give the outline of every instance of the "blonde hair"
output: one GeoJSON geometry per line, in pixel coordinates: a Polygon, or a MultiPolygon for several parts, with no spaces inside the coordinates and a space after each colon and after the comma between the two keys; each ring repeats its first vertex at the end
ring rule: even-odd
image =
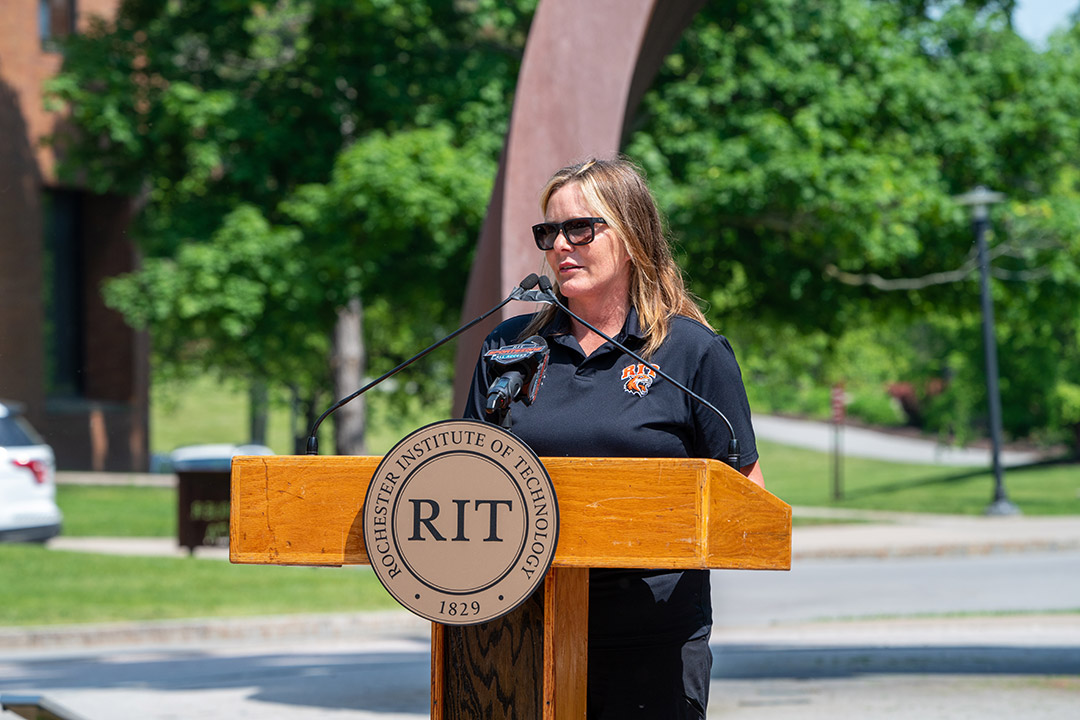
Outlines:
{"type": "MultiPolygon", "coordinates": [[[[565,167],[556,172],[541,191],[540,200],[541,211],[545,214],[551,197],[564,186],[577,184],[590,210],[602,217],[622,241],[630,259],[630,302],[636,308],[646,341],[640,353],[647,358],[658,349],[668,334],[670,318],[681,314],[709,326],[695,299],[686,289],[681,271],[673,258],[658,209],[640,169],[629,160],[619,157],[612,160],[593,159],[565,167]]],[[[549,305],[533,319],[523,333],[523,338],[534,334],[554,318],[558,308],[549,305]]]]}

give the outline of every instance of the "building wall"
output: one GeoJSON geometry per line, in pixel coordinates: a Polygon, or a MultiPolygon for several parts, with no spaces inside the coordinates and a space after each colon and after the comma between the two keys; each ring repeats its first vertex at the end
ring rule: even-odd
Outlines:
{"type": "MultiPolygon", "coordinates": [[[[126,198],[81,194],[77,216],[82,276],[78,316],[83,324],[79,392],[49,397],[46,349],[46,263],[44,194],[56,186],[53,151],[41,144],[61,119],[43,109],[43,83],[60,69],[62,54],[43,51],[39,33],[37,0],[4,0],[3,21],[0,25],[0,171],[0,397],[24,402],[30,419],[54,446],[61,469],[145,470],[147,463],[148,339],[127,327],[119,315],[103,306],[99,287],[105,278],[137,267],[137,253],[126,232],[130,217],[130,204],[126,198]]],[[[90,15],[112,16],[120,0],[76,0],[78,26],[85,27],[90,15]]]]}
{"type": "Polygon", "coordinates": [[[0,397],[25,401],[31,421],[41,427],[44,421],[44,320],[41,293],[43,278],[43,231],[40,202],[41,168],[47,153],[36,148],[37,140],[50,127],[41,107],[41,82],[58,67],[60,58],[41,54],[37,28],[37,0],[20,0],[5,4],[5,22],[0,23],[0,135],[4,140],[0,144],[0,306],[0,397]]]}

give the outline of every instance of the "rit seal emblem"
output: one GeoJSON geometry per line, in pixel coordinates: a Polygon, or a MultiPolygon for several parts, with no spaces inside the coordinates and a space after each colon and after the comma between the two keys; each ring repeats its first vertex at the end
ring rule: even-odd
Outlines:
{"type": "Polygon", "coordinates": [[[626,366],[623,370],[621,378],[624,382],[624,388],[626,392],[641,397],[647,395],[656,375],[655,371],[649,366],[642,363],[637,363],[626,366]]]}

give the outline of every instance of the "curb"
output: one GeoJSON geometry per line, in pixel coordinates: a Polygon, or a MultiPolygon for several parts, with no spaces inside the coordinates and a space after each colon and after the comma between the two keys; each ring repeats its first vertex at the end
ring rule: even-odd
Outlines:
{"type": "Polygon", "coordinates": [[[1074,551],[1080,547],[1080,516],[990,517],[849,511],[824,508],[792,508],[796,516],[868,521],[860,523],[797,526],[793,532],[793,557],[797,559],[820,558],[857,558],[924,557],[1031,552],[1074,551]]]}
{"type": "Polygon", "coordinates": [[[152,473],[108,472],[94,471],[56,471],[56,485],[123,486],[176,488],[178,484],[178,476],[174,473],[163,474],[152,473]]]}
{"type": "Polygon", "coordinates": [[[853,560],[860,559],[884,559],[971,556],[979,556],[1008,553],[1053,552],[1074,551],[1080,549],[1080,541],[1027,540],[1029,541],[1007,541],[883,547],[851,548],[815,548],[801,549],[793,547],[792,560],[839,559],[853,560]]]}
{"type": "Polygon", "coordinates": [[[116,646],[220,642],[266,642],[292,640],[299,638],[332,640],[362,636],[411,635],[426,639],[430,633],[430,623],[404,610],[370,612],[194,619],[55,626],[36,626],[0,629],[0,651],[68,649],[116,646]]]}
{"type": "MultiPolygon", "coordinates": [[[[932,437],[914,436],[846,423],[841,425],[841,456],[869,458],[912,464],[980,468],[990,467],[993,452],[987,447],[963,447],[944,444],[932,437]]],[[[828,453],[833,451],[837,426],[830,422],[775,415],[755,415],[753,421],[756,437],[783,445],[828,453]]],[[[1036,463],[1046,458],[1046,452],[1004,449],[1001,454],[1001,462],[1008,467],[1036,463]]]]}

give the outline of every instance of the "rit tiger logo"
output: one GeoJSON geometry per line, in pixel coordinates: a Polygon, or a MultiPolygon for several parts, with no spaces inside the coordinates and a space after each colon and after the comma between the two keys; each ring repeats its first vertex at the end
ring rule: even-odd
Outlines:
{"type": "Polygon", "coordinates": [[[629,365],[623,369],[621,377],[624,382],[624,388],[626,392],[642,397],[647,394],[656,376],[656,374],[652,367],[641,363],[629,365]]]}

